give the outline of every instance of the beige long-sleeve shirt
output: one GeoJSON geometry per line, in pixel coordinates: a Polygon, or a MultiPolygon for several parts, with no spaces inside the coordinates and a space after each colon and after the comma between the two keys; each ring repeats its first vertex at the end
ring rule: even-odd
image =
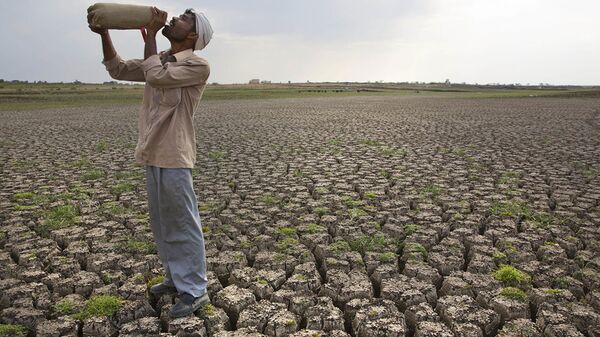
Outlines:
{"type": "Polygon", "coordinates": [[[193,120],[195,109],[201,98],[210,72],[209,66],[206,60],[195,55],[191,48],[184,51],[174,54],[176,61],[162,64],[159,55],[154,55],[145,60],[137,59],[124,61],[117,55],[112,59],[103,62],[111,77],[118,80],[146,82],[143,99],[142,107],[139,112],[138,125],[138,140],[135,152],[136,161],[142,165],[148,165],[166,168],[193,168],[196,158],[196,141],[193,120]]]}

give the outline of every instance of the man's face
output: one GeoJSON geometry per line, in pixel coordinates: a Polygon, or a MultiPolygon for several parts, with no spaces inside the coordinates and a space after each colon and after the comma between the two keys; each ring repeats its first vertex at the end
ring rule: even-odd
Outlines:
{"type": "Polygon", "coordinates": [[[189,33],[195,33],[195,19],[194,14],[185,12],[178,17],[173,17],[163,29],[162,32],[163,35],[170,40],[183,41],[187,38],[189,33]]]}

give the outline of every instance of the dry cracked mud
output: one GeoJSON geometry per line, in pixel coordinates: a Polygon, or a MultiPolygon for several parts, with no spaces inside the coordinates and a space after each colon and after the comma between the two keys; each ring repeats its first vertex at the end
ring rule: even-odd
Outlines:
{"type": "Polygon", "coordinates": [[[548,336],[600,337],[600,142],[599,99],[526,98],[522,99],[475,99],[395,97],[350,97],[302,99],[210,101],[202,103],[196,118],[199,157],[193,174],[205,238],[212,303],[188,317],[171,321],[166,313],[176,300],[172,295],[150,298],[147,286],[160,281],[161,267],[149,230],[143,169],[134,164],[137,107],[84,108],[0,113],[0,335],[55,336],[325,336],[337,337],[398,336],[548,336]]]}

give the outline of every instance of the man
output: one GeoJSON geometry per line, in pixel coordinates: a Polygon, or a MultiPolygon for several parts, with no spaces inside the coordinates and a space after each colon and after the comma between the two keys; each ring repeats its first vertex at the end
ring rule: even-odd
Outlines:
{"type": "MultiPolygon", "coordinates": [[[[89,26],[91,30],[101,36],[104,56],[103,63],[113,79],[146,82],[143,101],[138,120],[138,140],[135,152],[136,161],[146,167],[149,212],[151,228],[165,272],[165,278],[163,282],[150,288],[152,294],[158,296],[169,293],[179,293],[179,300],[172,308],[169,315],[173,318],[187,316],[210,301],[207,291],[206,262],[204,241],[191,174],[196,155],[196,144],[193,124],[194,110],[201,98],[209,73],[209,66],[206,60],[193,54],[193,49],[201,50],[208,44],[212,36],[212,28],[204,15],[189,9],[166,25],[167,13],[152,6],[153,18],[146,28],[144,60],[138,59],[124,61],[117,55],[107,29],[89,26]],[[170,41],[171,49],[157,55],[156,34],[162,28],[162,34],[170,41]]],[[[87,16],[90,23],[93,12],[87,16]]]]}

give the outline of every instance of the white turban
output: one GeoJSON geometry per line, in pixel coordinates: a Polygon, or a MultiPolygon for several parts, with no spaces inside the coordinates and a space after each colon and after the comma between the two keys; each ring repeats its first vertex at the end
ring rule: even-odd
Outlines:
{"type": "Polygon", "coordinates": [[[208,20],[203,13],[194,13],[196,21],[196,31],[198,35],[198,38],[195,45],[195,50],[202,50],[209,43],[211,39],[213,34],[213,30],[208,20]]]}

